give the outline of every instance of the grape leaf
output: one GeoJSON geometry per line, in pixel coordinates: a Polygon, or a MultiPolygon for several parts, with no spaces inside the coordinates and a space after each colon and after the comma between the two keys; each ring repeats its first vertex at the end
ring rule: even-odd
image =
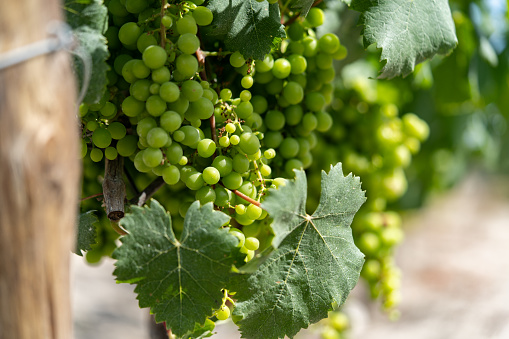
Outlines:
{"type": "Polygon", "coordinates": [[[212,23],[203,30],[205,39],[210,38],[223,40],[227,49],[231,51],[240,51],[245,58],[263,59],[266,54],[269,53],[275,42],[280,38],[287,37],[284,28],[280,21],[280,16],[278,4],[268,4],[267,1],[259,2],[255,0],[211,0],[207,6],[214,13],[214,19],[212,23]]]}
{"type": "Polygon", "coordinates": [[[363,25],[364,47],[375,44],[382,49],[381,60],[386,60],[386,63],[382,69],[379,78],[391,78],[401,75],[406,76],[414,70],[415,65],[438,54],[446,54],[458,44],[450,9],[447,0],[353,0],[351,4],[352,8],[362,13],[359,22],[363,25]]]}
{"type": "Polygon", "coordinates": [[[101,0],[93,0],[71,1],[67,0],[65,4],[67,22],[71,27],[78,41],[78,47],[75,51],[74,62],[79,87],[88,86],[84,101],[86,103],[91,104],[99,102],[106,90],[107,80],[106,74],[109,68],[106,62],[109,56],[106,39],[102,36],[108,27],[108,12],[106,7],[101,0]],[[86,85],[84,83],[84,62],[82,58],[76,57],[76,54],[85,55],[90,63],[91,77],[86,85]]]}
{"type": "Polygon", "coordinates": [[[212,210],[212,202],[200,207],[199,201],[195,201],[188,210],[184,222],[184,226],[180,240],[177,240],[172,229],[170,216],[157,201],[152,200],[151,206],[142,208],[132,205],[132,211],[122,219],[122,226],[130,233],[121,239],[122,245],[112,254],[117,261],[114,273],[117,277],[117,281],[137,284],[135,290],[140,307],[149,307],[157,322],[165,321],[174,334],[181,337],[189,331],[195,331],[195,324],[203,324],[208,316],[221,305],[222,295],[221,290],[225,285],[235,259],[233,254],[239,239],[220,227],[229,221],[229,216],[221,212],[212,210]]]}
{"type": "Polygon", "coordinates": [[[344,178],[340,163],[330,170],[329,175],[322,171],[322,192],[319,206],[313,215],[309,216],[305,211],[307,185],[304,171],[296,171],[296,180],[277,190],[272,190],[262,205],[274,220],[273,227],[279,245],[253,274],[238,274],[232,277],[230,287],[237,299],[234,317],[242,319],[237,322],[244,337],[256,339],[282,338],[286,335],[291,338],[301,329],[326,317],[334,301],[340,306],[357,282],[364,261],[362,253],[355,247],[350,226],[354,215],[365,201],[365,195],[361,188],[359,178],[350,175],[344,178]]]}
{"type": "Polygon", "coordinates": [[[91,246],[96,243],[96,239],[97,233],[95,225],[99,220],[95,214],[94,216],[94,211],[88,211],[88,212],[80,214],[78,218],[77,236],[76,247],[74,251],[75,254],[82,256],[82,251],[87,251],[92,249],[91,246]]]}
{"type": "Polygon", "coordinates": [[[299,10],[300,8],[301,13],[300,15],[305,17],[308,13],[314,2],[314,0],[294,0],[290,5],[291,8],[295,10],[299,10]]]}

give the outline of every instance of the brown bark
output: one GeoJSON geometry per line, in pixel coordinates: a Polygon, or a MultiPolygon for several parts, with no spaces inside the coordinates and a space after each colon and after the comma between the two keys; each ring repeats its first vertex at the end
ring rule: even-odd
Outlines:
{"type": "Polygon", "coordinates": [[[117,221],[124,217],[124,207],[126,196],[125,184],[123,178],[123,157],[119,156],[116,159],[112,160],[105,159],[105,175],[103,183],[103,191],[104,201],[108,218],[113,221],[117,221]]]}
{"type": "MultiPolygon", "coordinates": [[[[72,339],[72,327],[69,290],[69,258],[75,233],[74,229],[77,207],[79,179],[78,142],[75,113],[75,83],[71,72],[69,56],[64,51],[35,58],[0,71],[0,339],[72,339]]],[[[50,21],[62,19],[61,2],[56,0],[21,0],[17,1],[2,1],[0,8],[0,53],[47,38],[46,27],[50,21]]]]}

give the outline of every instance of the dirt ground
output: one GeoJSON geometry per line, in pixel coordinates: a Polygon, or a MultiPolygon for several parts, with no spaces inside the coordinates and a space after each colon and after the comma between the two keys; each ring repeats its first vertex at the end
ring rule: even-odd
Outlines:
{"type": "MultiPolygon", "coordinates": [[[[422,210],[408,213],[405,218],[406,238],[397,253],[396,259],[403,273],[402,300],[400,307],[402,315],[399,321],[392,322],[371,303],[366,302],[362,284],[357,288],[347,303],[346,309],[352,320],[351,339],[509,339],[509,180],[488,178],[481,174],[476,173],[471,175],[461,184],[446,194],[432,199],[422,210]]],[[[130,285],[115,283],[112,275],[113,267],[112,260],[104,261],[98,266],[88,266],[79,256],[73,256],[72,261],[75,339],[148,339],[148,311],[139,309],[130,285]]],[[[235,339],[240,337],[234,326],[228,322],[217,327],[217,334],[211,338],[235,339]]],[[[297,336],[302,339],[319,338],[319,334],[311,330],[307,330],[297,336]]]]}

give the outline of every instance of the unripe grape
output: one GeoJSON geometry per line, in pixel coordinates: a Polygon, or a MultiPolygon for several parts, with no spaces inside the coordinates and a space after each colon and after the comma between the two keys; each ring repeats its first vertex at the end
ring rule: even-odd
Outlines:
{"type": "Polygon", "coordinates": [[[340,43],[339,39],[335,34],[331,33],[328,33],[324,35],[318,40],[318,46],[321,51],[328,54],[332,54],[336,52],[338,49],[340,45],[340,43]]]}
{"type": "MultiPolygon", "coordinates": [[[[257,238],[253,237],[248,237],[245,240],[245,242],[244,247],[245,247],[249,250],[255,251],[256,250],[259,248],[259,241],[257,238]]],[[[260,214],[261,216],[261,212],[260,210],[260,214]]],[[[248,217],[250,216],[248,215],[247,215],[248,217]]]]}
{"type": "Polygon", "coordinates": [[[196,195],[195,193],[195,198],[200,201],[201,204],[203,205],[210,202],[215,202],[216,198],[216,195],[214,189],[209,186],[204,186],[197,190],[196,195]]]}
{"type": "Polygon", "coordinates": [[[98,162],[102,160],[103,156],[103,152],[102,150],[97,148],[93,148],[90,153],[90,157],[93,162],[98,162]]]}
{"type": "Polygon", "coordinates": [[[152,45],[147,47],[144,51],[142,55],[142,59],[146,66],[152,69],[157,69],[161,67],[165,64],[167,57],[166,51],[161,47],[156,45],[152,45]]]}
{"type": "Polygon", "coordinates": [[[192,15],[187,15],[182,18],[178,20],[176,24],[178,33],[181,35],[188,33],[190,33],[196,35],[198,31],[197,25],[195,20],[192,15]]]}
{"type": "Polygon", "coordinates": [[[289,76],[291,72],[291,65],[289,61],[287,59],[283,58],[278,58],[274,63],[274,67],[272,68],[272,72],[275,77],[279,79],[283,79],[289,76]]]}
{"type": "Polygon", "coordinates": [[[237,67],[242,67],[245,63],[246,61],[240,52],[237,51],[230,55],[230,64],[234,67],[239,68],[237,67]]]}
{"type": "Polygon", "coordinates": [[[190,33],[186,33],[182,35],[178,38],[177,44],[178,48],[184,53],[188,54],[192,54],[196,52],[200,46],[200,42],[198,38],[195,34],[190,33]]]}
{"type": "Polygon", "coordinates": [[[218,183],[218,182],[220,178],[220,172],[214,167],[208,167],[204,169],[203,174],[203,178],[206,183],[210,185],[214,185],[214,184],[218,183]]]}
{"type": "Polygon", "coordinates": [[[312,28],[320,26],[324,23],[325,18],[325,14],[324,13],[321,9],[316,7],[312,7],[309,11],[307,17],[306,15],[306,20],[310,25],[312,28]]]}
{"type": "Polygon", "coordinates": [[[95,129],[92,135],[92,140],[93,142],[97,147],[104,148],[108,147],[111,143],[112,139],[110,132],[106,129],[101,127],[102,128],[99,128],[95,129]]]}
{"type": "Polygon", "coordinates": [[[223,305],[222,305],[220,309],[217,311],[216,312],[216,316],[218,320],[225,320],[229,318],[230,314],[230,310],[227,306],[223,305]]]}
{"type": "Polygon", "coordinates": [[[196,22],[199,26],[206,26],[210,24],[213,20],[213,14],[207,7],[201,6],[196,7],[193,12],[193,17],[195,18],[196,22]]]}

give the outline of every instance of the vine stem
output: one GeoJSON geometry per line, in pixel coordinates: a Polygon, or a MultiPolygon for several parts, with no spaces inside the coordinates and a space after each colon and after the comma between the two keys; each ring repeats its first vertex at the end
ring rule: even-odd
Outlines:
{"type": "Polygon", "coordinates": [[[80,201],[84,201],[90,199],[101,196],[104,194],[102,193],[96,193],[98,194],[94,194],[90,196],[83,198],[80,199],[80,201]]]}
{"type": "Polygon", "coordinates": [[[120,235],[125,235],[130,234],[120,226],[119,222],[113,221],[111,221],[111,226],[114,231],[120,235]]]}
{"type": "MultiPolygon", "coordinates": [[[[160,27],[160,40],[161,47],[165,48],[166,40],[166,27],[162,24],[163,20],[161,20],[160,27]]],[[[167,0],[162,0],[161,3],[161,19],[162,19],[165,13],[166,6],[167,2],[167,0]]]]}
{"type": "Polygon", "coordinates": [[[261,207],[261,203],[253,199],[248,196],[237,190],[232,190],[233,193],[245,200],[254,205],[261,207]]]}
{"type": "Polygon", "coordinates": [[[143,190],[138,196],[131,200],[131,203],[136,204],[139,206],[143,206],[150,197],[158,191],[165,183],[162,177],[158,177],[143,190]]]}

